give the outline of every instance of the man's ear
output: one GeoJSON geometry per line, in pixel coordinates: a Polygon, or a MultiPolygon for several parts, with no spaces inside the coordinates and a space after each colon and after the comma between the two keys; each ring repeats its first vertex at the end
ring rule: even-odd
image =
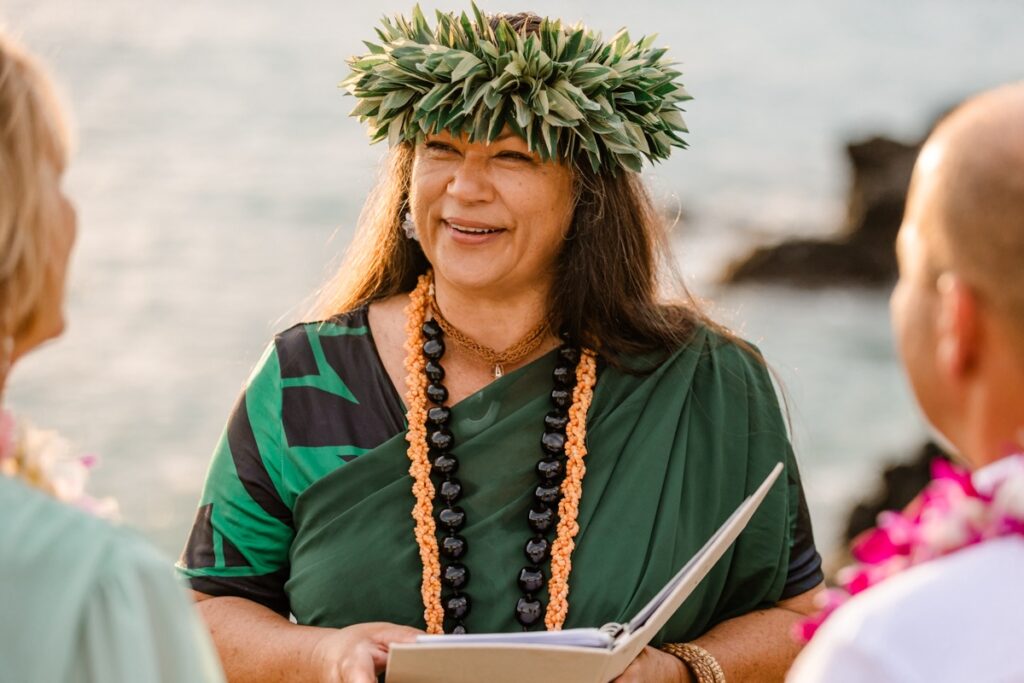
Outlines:
{"type": "Polygon", "coordinates": [[[939,299],[938,316],[936,332],[936,358],[939,371],[955,382],[961,382],[973,372],[976,367],[980,348],[981,327],[979,302],[976,293],[961,277],[954,273],[948,272],[941,275],[937,284],[939,299]]]}

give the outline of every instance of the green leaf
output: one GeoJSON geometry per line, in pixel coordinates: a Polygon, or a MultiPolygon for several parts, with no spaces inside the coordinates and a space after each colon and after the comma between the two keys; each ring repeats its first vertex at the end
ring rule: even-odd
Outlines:
{"type": "Polygon", "coordinates": [[[620,165],[632,172],[639,173],[642,171],[642,158],[639,154],[633,153],[617,153],[615,156],[620,165]]]}
{"type": "Polygon", "coordinates": [[[449,83],[441,83],[433,87],[430,92],[418,103],[417,110],[424,112],[429,112],[441,105],[454,88],[454,85],[449,83]]]}
{"type": "Polygon", "coordinates": [[[493,39],[493,34],[490,30],[490,25],[486,16],[477,5],[475,1],[471,2],[471,6],[475,19],[476,27],[484,33],[482,35],[490,39],[493,39]]]}
{"type": "Polygon", "coordinates": [[[660,119],[673,129],[678,130],[685,131],[687,130],[685,121],[682,115],[678,110],[672,109],[664,110],[659,113],[660,119]]]}
{"type": "Polygon", "coordinates": [[[598,84],[610,75],[615,73],[614,70],[604,65],[589,63],[578,69],[572,74],[572,81],[579,89],[586,90],[598,84]]]}
{"type": "Polygon", "coordinates": [[[362,117],[374,115],[377,113],[381,102],[379,99],[374,98],[372,99],[362,99],[350,113],[350,116],[357,117],[362,117]]]}
{"type": "Polygon", "coordinates": [[[402,114],[393,119],[389,125],[387,135],[390,146],[395,146],[402,140],[406,115],[402,114]]]}
{"type": "Polygon", "coordinates": [[[391,92],[384,98],[380,105],[380,114],[383,115],[402,107],[416,94],[414,90],[408,89],[404,89],[391,92]]]}
{"type": "Polygon", "coordinates": [[[483,102],[487,109],[494,109],[500,106],[504,99],[502,92],[495,86],[483,97],[483,102]]]}
{"type": "Polygon", "coordinates": [[[513,59],[503,68],[503,75],[508,74],[517,79],[523,75],[523,70],[526,65],[524,60],[518,59],[513,59]]]}
{"type": "Polygon", "coordinates": [[[496,61],[499,58],[500,54],[497,48],[493,43],[486,41],[482,41],[477,44],[479,49],[488,57],[496,61]]]}
{"type": "Polygon", "coordinates": [[[485,139],[489,122],[488,114],[488,110],[481,107],[474,113],[472,126],[470,130],[470,137],[474,140],[481,140],[485,139]]]}
{"type": "Polygon", "coordinates": [[[621,28],[610,40],[610,45],[615,55],[620,55],[624,53],[626,48],[630,43],[628,31],[624,28],[621,28]]]}
{"type": "Polygon", "coordinates": [[[504,127],[506,117],[505,114],[504,107],[498,107],[493,110],[489,124],[486,141],[491,142],[500,135],[504,127]]]}
{"type": "Polygon", "coordinates": [[[569,36],[562,54],[569,57],[575,56],[579,52],[584,40],[585,32],[583,29],[576,30],[569,36]]]}
{"type": "Polygon", "coordinates": [[[470,53],[465,53],[455,69],[451,72],[451,82],[457,82],[463,80],[475,69],[483,64],[482,60],[470,53]]]}
{"type": "Polygon", "coordinates": [[[510,97],[514,106],[515,114],[514,118],[519,127],[525,128],[530,125],[533,118],[533,114],[529,107],[520,95],[514,94],[510,97]]]}
{"type": "Polygon", "coordinates": [[[556,88],[548,89],[551,106],[551,110],[570,121],[577,121],[585,118],[583,112],[578,109],[574,103],[556,88]]]}
{"type": "Polygon", "coordinates": [[[446,117],[440,120],[439,125],[439,129],[450,130],[460,130],[466,117],[460,108],[454,108],[449,112],[448,112],[446,117]]]}
{"type": "Polygon", "coordinates": [[[494,89],[490,82],[483,84],[466,100],[464,107],[464,111],[468,113],[477,109],[480,101],[490,93],[494,89]]]}
{"type": "Polygon", "coordinates": [[[419,4],[416,4],[413,9],[413,33],[410,37],[414,38],[417,42],[424,43],[429,43],[433,37],[419,4]]]}
{"type": "Polygon", "coordinates": [[[630,122],[625,122],[624,127],[630,143],[633,148],[642,153],[646,154],[650,154],[650,148],[648,144],[642,128],[637,124],[630,122]]]}
{"type": "Polygon", "coordinates": [[[541,123],[541,137],[546,148],[546,154],[541,154],[547,159],[551,159],[557,156],[558,129],[545,122],[541,123]]]}
{"type": "Polygon", "coordinates": [[[547,89],[542,87],[534,94],[532,108],[535,113],[542,116],[549,113],[550,107],[547,89]]]}

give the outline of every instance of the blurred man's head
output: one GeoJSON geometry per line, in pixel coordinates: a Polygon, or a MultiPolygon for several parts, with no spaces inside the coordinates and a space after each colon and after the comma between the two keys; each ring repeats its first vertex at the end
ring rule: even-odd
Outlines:
{"type": "Polygon", "coordinates": [[[916,164],[897,246],[901,275],[892,299],[892,311],[900,352],[917,397],[928,419],[976,466],[1002,455],[1004,447],[1024,428],[1024,82],[989,91],[966,102],[942,122],[928,140],[916,164]]]}

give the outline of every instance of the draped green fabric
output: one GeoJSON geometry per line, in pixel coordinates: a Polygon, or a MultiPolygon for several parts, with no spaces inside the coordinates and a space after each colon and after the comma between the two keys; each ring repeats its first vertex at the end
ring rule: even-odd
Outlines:
{"type": "MultiPolygon", "coordinates": [[[[627,620],[665,584],[779,461],[785,461],[788,477],[781,477],[745,531],[654,642],[691,640],[722,620],[774,604],[785,584],[799,484],[794,460],[768,371],[757,358],[705,330],[651,374],[634,376],[605,366],[601,369],[588,419],[586,470],[570,584],[567,629],[627,620]]],[[[413,531],[411,483],[404,432],[311,485],[299,497],[294,508],[296,535],[290,551],[291,573],[285,588],[298,623],[340,627],[360,622],[385,621],[424,627],[420,590],[421,566],[413,531]]],[[[465,622],[470,632],[515,631],[514,607],[520,595],[515,579],[526,562],[522,548],[530,534],[526,518],[536,480],[535,469],[555,358],[553,353],[498,380],[453,407],[452,426],[465,494],[460,503],[467,514],[469,585],[472,610],[465,622]]]]}

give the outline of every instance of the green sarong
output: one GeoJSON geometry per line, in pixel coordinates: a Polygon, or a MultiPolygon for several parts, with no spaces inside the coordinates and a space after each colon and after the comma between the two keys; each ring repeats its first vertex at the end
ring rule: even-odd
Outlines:
{"type": "MultiPolygon", "coordinates": [[[[586,470],[570,584],[567,629],[627,620],[665,584],[779,461],[785,462],[787,476],[781,477],[741,536],[662,631],[654,643],[691,640],[723,620],[775,604],[784,587],[800,493],[799,477],[767,368],[747,352],[705,330],[651,374],[638,376],[603,367],[588,417],[586,470]]],[[[296,496],[292,510],[294,534],[288,554],[290,568],[285,590],[298,623],[336,627],[375,620],[424,627],[420,560],[413,532],[411,483],[404,431],[313,482],[296,496]]],[[[465,493],[460,502],[469,522],[462,532],[470,547],[464,561],[472,574],[467,588],[473,607],[465,622],[470,632],[517,631],[514,609],[520,594],[516,579],[526,560],[522,548],[531,534],[526,521],[532,493],[555,357],[552,353],[496,381],[453,407],[451,425],[465,493]]]]}

